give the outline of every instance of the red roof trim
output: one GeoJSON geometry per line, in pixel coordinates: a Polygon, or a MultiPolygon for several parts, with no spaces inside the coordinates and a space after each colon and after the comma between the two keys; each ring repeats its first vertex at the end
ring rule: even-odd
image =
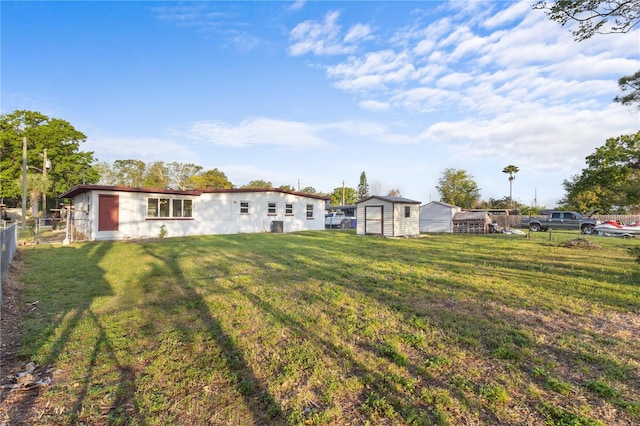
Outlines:
{"type": "Polygon", "coordinates": [[[275,188],[243,188],[221,189],[199,189],[187,191],[170,189],[150,188],[116,186],[100,185],[84,184],[82,185],[77,185],[59,196],[62,198],[72,198],[80,194],[91,191],[129,192],[146,193],[155,193],[177,195],[182,195],[199,196],[205,193],[244,193],[267,192],[275,192],[300,196],[317,199],[330,200],[330,198],[323,195],[306,193],[286,190],[275,188]]]}

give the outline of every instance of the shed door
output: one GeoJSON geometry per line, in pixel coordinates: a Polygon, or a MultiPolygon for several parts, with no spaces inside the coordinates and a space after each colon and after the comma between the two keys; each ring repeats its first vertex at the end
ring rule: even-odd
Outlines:
{"type": "Polygon", "coordinates": [[[115,195],[99,195],[99,208],[98,231],[117,231],[119,222],[118,212],[119,208],[119,196],[115,195]]]}
{"type": "Polygon", "coordinates": [[[365,206],[365,234],[382,235],[383,233],[383,206],[365,206]]]}

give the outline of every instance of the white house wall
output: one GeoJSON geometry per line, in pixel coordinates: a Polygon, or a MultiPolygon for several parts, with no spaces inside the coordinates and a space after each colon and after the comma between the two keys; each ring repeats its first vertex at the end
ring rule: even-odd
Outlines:
{"type": "Polygon", "coordinates": [[[92,190],[74,197],[74,218],[77,226],[85,226],[87,240],[115,240],[135,238],[158,238],[163,226],[167,237],[220,234],[270,232],[272,221],[283,221],[283,232],[290,232],[306,230],[323,230],[325,200],[306,197],[294,194],[267,191],[255,192],[204,193],[200,195],[190,195],[158,193],[92,190]],[[148,198],[193,199],[193,218],[147,218],[147,202],[148,198]],[[119,196],[118,231],[98,231],[99,203],[99,195],[115,195],[119,196]],[[249,214],[240,214],[240,202],[249,202],[249,214]],[[276,215],[268,215],[268,202],[276,202],[276,215]],[[306,219],[307,204],[313,205],[313,219],[306,219]],[[293,214],[285,215],[285,203],[293,203],[293,214]]]}

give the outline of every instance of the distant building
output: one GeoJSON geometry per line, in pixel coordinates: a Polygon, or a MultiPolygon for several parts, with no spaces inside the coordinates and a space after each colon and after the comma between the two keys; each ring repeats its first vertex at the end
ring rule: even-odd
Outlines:
{"type": "Polygon", "coordinates": [[[460,233],[484,234],[489,232],[489,224],[491,223],[491,219],[489,215],[486,211],[476,212],[471,212],[466,211],[462,212],[459,212],[455,214],[452,220],[453,224],[453,233],[460,233]]]}
{"type": "Polygon", "coordinates": [[[461,211],[461,208],[447,203],[436,201],[420,206],[420,232],[447,233],[453,232],[453,224],[452,219],[455,214],[461,211]]]}

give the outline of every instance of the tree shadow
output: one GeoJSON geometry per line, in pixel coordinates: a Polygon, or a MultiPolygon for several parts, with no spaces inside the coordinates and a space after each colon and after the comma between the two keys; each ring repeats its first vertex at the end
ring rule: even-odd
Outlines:
{"type": "MultiPolygon", "coordinates": [[[[37,308],[29,312],[22,320],[22,327],[27,330],[23,335],[21,357],[25,362],[36,361],[39,373],[53,372],[52,390],[58,389],[56,366],[60,358],[72,356],[79,336],[93,335],[96,339],[87,365],[78,365],[73,373],[79,380],[80,386],[70,391],[68,397],[75,399],[64,415],[72,419],[79,417],[100,354],[106,353],[117,367],[117,378],[110,384],[114,398],[112,402],[103,412],[107,419],[112,411],[127,407],[126,417],[133,419],[142,426],[147,422],[137,408],[135,401],[135,375],[132,367],[119,362],[113,344],[92,310],[95,299],[114,295],[111,285],[104,277],[104,271],[99,265],[113,245],[109,243],[95,243],[70,247],[43,245],[26,249],[24,253],[26,270],[23,276],[25,298],[38,294],[37,308]],[[38,330],[37,336],[33,330],[38,330]]],[[[10,424],[23,424],[36,415],[37,387],[15,403],[10,412],[10,424]]],[[[38,407],[42,422],[50,416],[53,422],[59,421],[60,413],[53,413],[54,407],[38,407]]]]}
{"type": "MultiPolygon", "coordinates": [[[[197,245],[187,246],[189,240],[185,240],[183,248],[164,253],[161,244],[142,244],[144,252],[157,261],[149,273],[149,277],[160,276],[171,276],[171,280],[160,281],[156,280],[156,284],[165,287],[161,292],[174,295],[171,302],[174,307],[183,306],[195,315],[198,324],[185,324],[184,319],[168,314],[166,320],[173,328],[181,330],[183,341],[193,340],[197,338],[188,334],[204,330],[206,340],[215,344],[223,360],[212,365],[200,366],[204,369],[213,369],[221,367],[231,379],[229,383],[242,398],[250,418],[241,420],[243,424],[262,425],[270,425],[285,424],[284,413],[264,382],[257,377],[253,369],[231,335],[225,329],[222,323],[216,316],[228,314],[225,312],[214,313],[203,298],[190,283],[179,264],[179,256],[197,256],[197,245]]],[[[213,288],[213,292],[224,293],[228,290],[221,288],[213,288]]],[[[182,365],[185,370],[196,366],[182,365]]],[[[188,423],[190,419],[182,419],[188,423]]]]}

